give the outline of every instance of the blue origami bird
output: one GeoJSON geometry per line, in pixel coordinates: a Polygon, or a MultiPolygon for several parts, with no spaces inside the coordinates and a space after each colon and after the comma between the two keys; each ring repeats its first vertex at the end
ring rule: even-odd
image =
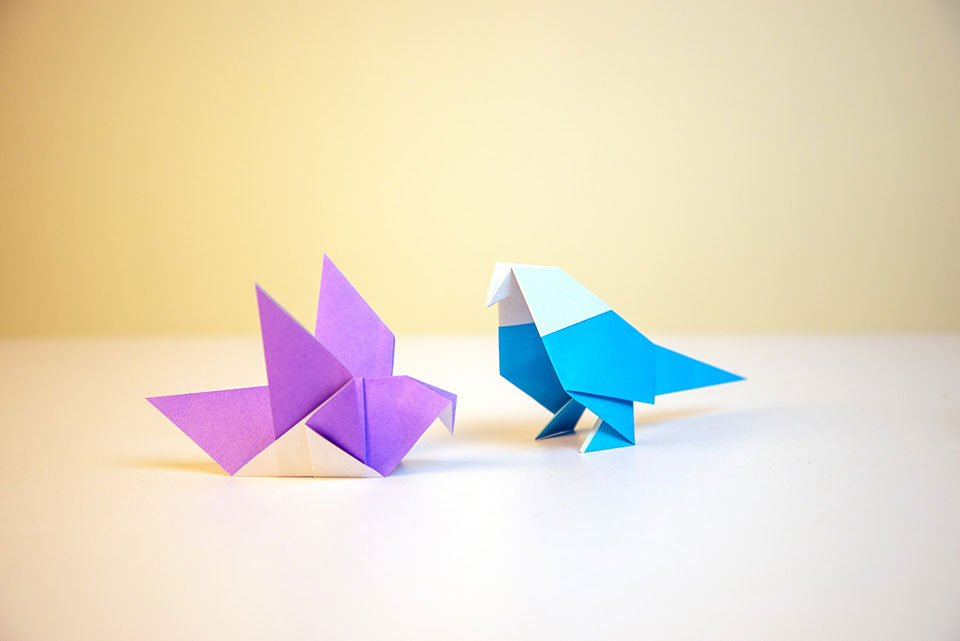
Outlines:
{"type": "Polygon", "coordinates": [[[555,415],[539,435],[537,439],[572,433],[585,408],[598,417],[595,426],[581,446],[581,453],[635,445],[634,401],[652,404],[659,395],[742,380],[739,376],[652,343],[594,294],[558,267],[496,263],[487,298],[487,307],[499,302],[499,362],[501,375],[555,415]]]}

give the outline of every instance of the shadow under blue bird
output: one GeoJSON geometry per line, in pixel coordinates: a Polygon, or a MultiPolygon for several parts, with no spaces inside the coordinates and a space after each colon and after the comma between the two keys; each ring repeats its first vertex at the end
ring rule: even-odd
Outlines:
{"type": "Polygon", "coordinates": [[[653,404],[660,395],[737,381],[742,377],[655,344],[632,326],[589,290],[558,267],[496,263],[486,305],[499,304],[499,363],[502,376],[555,415],[538,435],[539,439],[571,433],[586,409],[598,417],[595,425],[581,446],[581,453],[635,445],[634,402],[653,404]]]}

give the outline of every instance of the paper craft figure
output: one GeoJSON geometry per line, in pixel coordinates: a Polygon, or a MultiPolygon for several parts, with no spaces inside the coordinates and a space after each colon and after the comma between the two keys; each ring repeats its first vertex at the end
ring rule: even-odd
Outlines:
{"type": "Polygon", "coordinates": [[[555,415],[539,435],[538,439],[572,433],[586,407],[598,418],[581,447],[581,453],[635,445],[634,401],[652,404],[658,395],[742,380],[739,376],[654,344],[616,313],[604,302],[558,267],[496,263],[487,298],[487,306],[499,303],[499,362],[501,375],[555,415]]]}
{"type": "Polygon", "coordinates": [[[212,457],[228,474],[244,476],[300,476],[377,477],[389,475],[429,426],[439,420],[453,433],[457,395],[408,376],[393,376],[395,336],[329,259],[324,256],[315,333],[310,333],[260,288],[256,288],[268,385],[264,386],[158,397],[147,399],[212,457]]]}

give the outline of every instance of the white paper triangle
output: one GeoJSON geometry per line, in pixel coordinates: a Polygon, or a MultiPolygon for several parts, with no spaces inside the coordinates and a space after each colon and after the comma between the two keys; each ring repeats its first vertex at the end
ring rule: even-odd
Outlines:
{"type": "Polygon", "coordinates": [[[312,432],[301,422],[287,431],[278,439],[271,444],[235,473],[235,476],[296,476],[309,477],[314,476],[312,463],[307,443],[307,431],[312,432]]]}
{"type": "Polygon", "coordinates": [[[451,402],[441,411],[436,420],[440,422],[449,431],[453,434],[453,403],[451,402]]]}
{"type": "Polygon", "coordinates": [[[373,478],[382,477],[378,472],[364,464],[311,429],[306,428],[306,441],[311,459],[313,475],[319,477],[373,478]]]}
{"type": "Polygon", "coordinates": [[[509,294],[509,290],[508,275],[510,277],[514,263],[498,262],[495,265],[494,270],[488,290],[486,305],[488,307],[496,303],[509,294]]]}
{"type": "Polygon", "coordinates": [[[505,281],[506,295],[499,300],[498,311],[499,326],[503,327],[533,323],[534,321],[520,288],[512,271],[505,281]]]}

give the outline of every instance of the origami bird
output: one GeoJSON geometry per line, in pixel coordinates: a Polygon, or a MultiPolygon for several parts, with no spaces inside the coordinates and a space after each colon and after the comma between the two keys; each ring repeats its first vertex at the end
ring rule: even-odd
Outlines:
{"type": "Polygon", "coordinates": [[[456,395],[410,377],[393,375],[395,337],[328,257],[324,256],[315,333],[311,334],[257,285],[256,290],[268,385],[264,386],[155,397],[146,399],[190,437],[229,474],[253,476],[313,476],[376,477],[389,475],[429,426],[439,419],[453,433],[457,399],[456,395]]]}
{"type": "Polygon", "coordinates": [[[594,427],[581,446],[581,453],[635,445],[634,401],[652,404],[659,395],[742,380],[739,376],[652,343],[589,290],[558,267],[496,263],[487,297],[487,307],[499,303],[499,363],[501,375],[555,415],[539,435],[538,439],[572,433],[585,408],[597,416],[594,427]]]}

